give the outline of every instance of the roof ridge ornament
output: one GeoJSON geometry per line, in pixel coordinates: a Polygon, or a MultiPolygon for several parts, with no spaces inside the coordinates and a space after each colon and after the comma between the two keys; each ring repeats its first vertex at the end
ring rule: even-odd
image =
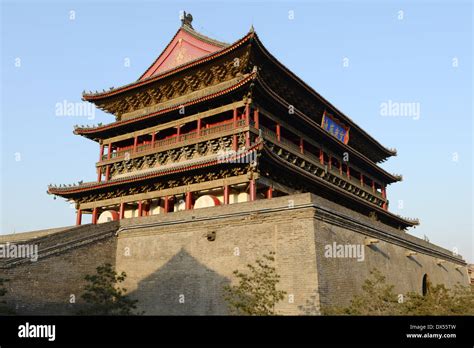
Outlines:
{"type": "Polygon", "coordinates": [[[182,23],[181,27],[187,26],[192,29],[193,29],[192,23],[193,17],[190,13],[186,13],[186,11],[182,11],[180,14],[180,18],[182,23]]]}

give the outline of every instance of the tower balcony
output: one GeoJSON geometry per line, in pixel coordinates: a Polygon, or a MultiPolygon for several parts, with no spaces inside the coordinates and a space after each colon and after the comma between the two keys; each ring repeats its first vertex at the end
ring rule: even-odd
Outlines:
{"type": "Polygon", "coordinates": [[[167,138],[134,146],[134,145],[126,147],[111,153],[110,156],[106,155],[102,155],[102,161],[98,162],[96,166],[101,166],[117,160],[124,159],[129,155],[129,158],[141,156],[158,151],[170,148],[182,146],[182,145],[201,141],[210,135],[221,134],[247,126],[244,119],[235,122],[232,120],[227,121],[198,130],[196,129],[192,130],[187,133],[178,135],[173,135],[167,138]]]}
{"type": "Polygon", "coordinates": [[[288,157],[299,158],[298,163],[302,164],[306,161],[310,162],[313,166],[318,168],[318,175],[330,183],[339,186],[345,190],[353,193],[362,198],[387,209],[388,203],[384,186],[378,183],[373,179],[369,179],[364,173],[358,172],[358,178],[350,174],[356,171],[347,163],[343,164],[344,162],[333,154],[329,154],[320,149],[318,155],[303,148],[303,141],[298,144],[282,136],[280,130],[274,132],[260,124],[257,130],[252,123],[250,130],[254,133],[262,137],[265,141],[270,142],[277,153],[284,149],[286,153],[282,157],[288,157]],[[334,165],[335,161],[340,165],[334,165]],[[342,170],[344,164],[345,170],[342,170]]]}

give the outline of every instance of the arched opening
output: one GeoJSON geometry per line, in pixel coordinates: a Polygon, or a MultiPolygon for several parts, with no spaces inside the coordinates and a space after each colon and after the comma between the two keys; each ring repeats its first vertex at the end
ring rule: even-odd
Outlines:
{"type": "Polygon", "coordinates": [[[428,294],[429,290],[429,282],[428,275],[426,274],[424,274],[422,281],[422,295],[425,296],[428,294]]]}

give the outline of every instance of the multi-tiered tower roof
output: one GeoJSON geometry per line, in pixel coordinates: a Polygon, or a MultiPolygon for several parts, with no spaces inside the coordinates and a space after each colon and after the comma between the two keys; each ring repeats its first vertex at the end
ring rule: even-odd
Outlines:
{"type": "Polygon", "coordinates": [[[180,28],[165,49],[136,82],[106,91],[83,94],[83,99],[114,115],[115,122],[91,127],[76,127],[74,132],[100,144],[100,155],[97,164],[97,181],[68,186],[49,186],[48,192],[76,202],[78,225],[83,213],[91,213],[93,223],[139,216],[162,214],[185,209],[192,209],[264,199],[300,192],[312,192],[395,227],[403,229],[418,224],[417,220],[409,220],[388,212],[387,185],[401,180],[401,176],[390,174],[377,165],[397,152],[383,146],[344,114],[289,70],[266,50],[253,28],[242,38],[232,44],[220,42],[196,32],[191,25],[192,16],[185,14],[180,28]]]}

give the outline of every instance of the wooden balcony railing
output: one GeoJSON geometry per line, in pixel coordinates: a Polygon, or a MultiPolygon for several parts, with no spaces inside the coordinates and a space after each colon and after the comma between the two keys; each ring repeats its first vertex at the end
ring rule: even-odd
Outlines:
{"type": "MultiPolygon", "coordinates": [[[[113,159],[124,157],[126,153],[133,154],[145,151],[151,149],[156,149],[168,146],[173,144],[177,144],[191,139],[195,139],[202,136],[205,136],[222,132],[245,126],[245,120],[238,120],[234,127],[234,121],[230,120],[222,123],[211,126],[207,128],[201,128],[199,136],[197,130],[194,130],[188,133],[177,136],[173,136],[169,138],[154,141],[154,144],[146,144],[138,145],[134,153],[134,147],[130,146],[126,148],[122,148],[118,151],[112,152],[110,158],[113,159]]],[[[107,160],[107,155],[103,155],[101,160],[107,160]]]]}
{"type": "MultiPolygon", "coordinates": [[[[352,177],[348,178],[347,175],[341,175],[339,169],[332,167],[330,170],[328,164],[321,164],[319,156],[316,156],[315,154],[305,151],[302,155],[308,158],[314,162],[321,167],[326,169],[334,175],[340,178],[361,189],[370,194],[375,195],[381,199],[382,195],[380,191],[376,190],[373,193],[372,187],[366,184],[362,184],[359,179],[352,177]]],[[[300,146],[280,136],[279,140],[276,133],[263,126],[259,126],[263,136],[271,141],[278,146],[283,145],[282,147],[301,153],[300,146]]]]}

